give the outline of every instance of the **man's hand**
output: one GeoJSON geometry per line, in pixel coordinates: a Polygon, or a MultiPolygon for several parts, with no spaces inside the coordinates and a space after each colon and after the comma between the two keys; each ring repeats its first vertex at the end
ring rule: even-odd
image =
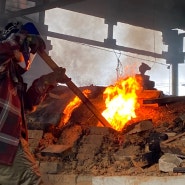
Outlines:
{"type": "Polygon", "coordinates": [[[71,79],[67,77],[65,73],[66,71],[66,69],[61,67],[58,67],[58,68],[54,70],[53,75],[54,76],[55,76],[56,81],[59,83],[65,83],[71,80],[71,79]]]}
{"type": "Polygon", "coordinates": [[[42,36],[36,35],[32,35],[30,34],[25,38],[27,43],[28,43],[28,45],[31,49],[30,53],[31,53],[35,54],[38,50],[41,51],[42,51],[47,48],[46,47],[44,40],[40,37],[42,36]]]}
{"type": "Polygon", "coordinates": [[[35,54],[38,50],[43,51],[45,48],[46,50],[46,45],[44,41],[40,35],[36,35],[28,34],[26,35],[21,33],[17,33],[17,34],[12,35],[10,38],[5,41],[5,42],[9,43],[12,48],[12,50],[17,49],[19,49],[21,51],[25,50],[25,47],[29,47],[32,50],[29,52],[35,54]]]}
{"type": "Polygon", "coordinates": [[[57,69],[52,72],[48,74],[44,75],[40,78],[43,84],[47,85],[51,85],[54,86],[58,83],[65,83],[71,80],[71,79],[67,77],[65,73],[66,71],[66,69],[61,67],[58,67],[57,69]]]}

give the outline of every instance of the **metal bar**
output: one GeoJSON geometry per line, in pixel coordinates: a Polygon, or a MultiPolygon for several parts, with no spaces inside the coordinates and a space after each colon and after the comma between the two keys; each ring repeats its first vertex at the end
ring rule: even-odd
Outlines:
{"type": "Polygon", "coordinates": [[[163,58],[165,57],[161,54],[156,53],[148,51],[132,48],[119,45],[109,45],[104,42],[97,41],[89,39],[81,38],[69,35],[58,33],[55,32],[42,30],[42,28],[37,25],[40,31],[41,29],[42,35],[44,35],[50,37],[61,39],[73,42],[81,43],[96,46],[111,49],[122,51],[126,52],[133,53],[145,56],[150,56],[156,58],[163,58]]]}
{"type": "Polygon", "coordinates": [[[59,0],[54,0],[54,1],[39,5],[36,5],[36,6],[24,9],[23,9],[9,13],[3,14],[0,16],[0,21],[5,20],[7,20],[13,18],[20,17],[31,14],[39,12],[45,11],[49,9],[57,8],[58,7],[62,7],[70,4],[77,3],[85,0],[61,0],[63,1],[59,0]]]}
{"type": "Polygon", "coordinates": [[[143,100],[143,104],[152,104],[156,103],[160,104],[164,104],[176,102],[185,101],[185,96],[167,96],[167,97],[152,99],[145,99],[143,100]]]}

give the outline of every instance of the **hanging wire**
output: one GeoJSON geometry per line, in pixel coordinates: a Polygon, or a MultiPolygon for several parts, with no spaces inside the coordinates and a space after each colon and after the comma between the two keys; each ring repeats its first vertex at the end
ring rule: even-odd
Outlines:
{"type": "Polygon", "coordinates": [[[120,60],[121,54],[120,50],[118,54],[114,49],[113,51],[117,59],[117,65],[116,70],[117,80],[117,82],[122,75],[123,71],[123,69],[122,71],[123,67],[122,64],[120,60]]]}
{"type": "MultiPolygon", "coordinates": [[[[121,55],[131,58],[138,59],[136,60],[146,61],[157,64],[166,66],[170,66],[168,64],[160,63],[162,62],[157,62],[153,60],[141,58],[142,57],[137,57],[132,55],[126,54],[123,52],[120,53],[122,54],[121,55]]],[[[94,46],[87,44],[83,43],[75,42],[76,43],[78,44],[87,46],[93,48],[104,51],[112,53],[113,52],[114,53],[120,54],[118,53],[114,50],[114,51],[107,49],[95,46],[94,46]]],[[[68,41],[70,42],[74,42],[75,41],[68,41]]]]}

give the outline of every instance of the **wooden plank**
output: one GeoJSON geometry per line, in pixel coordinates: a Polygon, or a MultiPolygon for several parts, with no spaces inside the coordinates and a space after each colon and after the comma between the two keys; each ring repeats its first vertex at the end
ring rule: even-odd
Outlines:
{"type": "Polygon", "coordinates": [[[185,152],[184,143],[185,132],[180,134],[179,134],[171,138],[161,142],[160,145],[161,151],[164,153],[170,153],[175,154],[181,156],[185,156],[185,152]]]}
{"type": "Polygon", "coordinates": [[[185,101],[185,96],[166,96],[168,97],[164,97],[153,99],[145,99],[143,100],[143,104],[153,104],[157,103],[160,104],[164,104],[176,102],[185,101]]]}
{"type": "Polygon", "coordinates": [[[151,100],[149,99],[155,99],[160,97],[162,93],[162,91],[156,90],[143,90],[142,92],[138,94],[138,100],[142,106],[147,106],[158,107],[158,104],[156,103],[149,104],[151,103],[144,104],[143,101],[144,100],[149,100],[147,99],[151,100]]]}
{"type": "Polygon", "coordinates": [[[138,95],[139,99],[154,99],[155,97],[155,99],[160,97],[162,93],[162,91],[156,90],[144,90],[138,95]]]}

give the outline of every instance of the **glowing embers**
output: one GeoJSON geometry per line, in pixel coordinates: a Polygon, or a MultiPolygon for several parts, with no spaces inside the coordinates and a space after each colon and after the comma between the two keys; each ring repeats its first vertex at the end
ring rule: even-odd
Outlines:
{"type": "Polygon", "coordinates": [[[128,77],[128,78],[117,81],[115,85],[107,87],[105,91],[104,90],[104,95],[106,108],[103,112],[102,114],[107,120],[115,130],[121,131],[128,121],[136,117],[135,110],[140,107],[140,106],[137,99],[138,99],[138,95],[141,90],[142,90],[141,79],[135,77],[135,76],[133,77],[128,77]]]}

